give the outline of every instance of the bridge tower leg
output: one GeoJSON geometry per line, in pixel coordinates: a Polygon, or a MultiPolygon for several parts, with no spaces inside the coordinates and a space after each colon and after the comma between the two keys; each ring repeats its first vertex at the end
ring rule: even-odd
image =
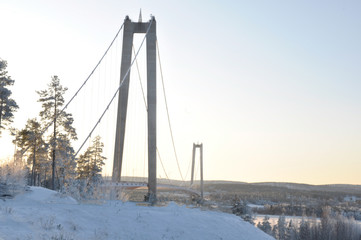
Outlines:
{"type": "Polygon", "coordinates": [[[118,100],[117,120],[116,127],[115,143],[113,165],[112,181],[117,182],[121,181],[121,175],[123,154],[125,134],[126,119],[129,88],[130,70],[129,71],[131,64],[132,53],[133,35],[133,28],[132,23],[128,16],[124,21],[123,40],[122,53],[120,82],[124,80],[123,84],[119,91],[118,100]]]}
{"type": "Polygon", "coordinates": [[[156,25],[153,17],[153,22],[148,33],[146,41],[147,45],[147,95],[148,117],[148,195],[150,202],[154,202],[156,199],[157,179],[156,178],[156,140],[157,135],[156,132],[156,109],[157,105],[156,90],[156,25]]]}
{"type": "Polygon", "coordinates": [[[192,160],[192,166],[191,181],[191,185],[193,184],[194,178],[194,173],[195,161],[195,157],[196,149],[199,148],[200,152],[200,175],[201,177],[200,182],[201,198],[203,201],[203,192],[204,188],[203,179],[203,144],[197,144],[193,143],[192,160]]]}
{"type": "Polygon", "coordinates": [[[156,28],[156,22],[154,17],[148,22],[141,22],[141,17],[139,22],[132,22],[127,15],[124,21],[124,27],[121,68],[120,83],[124,78],[124,82],[119,92],[118,103],[118,108],[116,129],[115,150],[114,148],[113,170],[112,181],[117,182],[121,181],[121,175],[123,155],[125,134],[128,97],[130,73],[130,69],[132,58],[133,33],[147,33],[146,39],[147,69],[147,84],[148,138],[148,198],[150,202],[154,202],[156,199],[156,190],[157,186],[156,175],[156,106],[156,28]]]}

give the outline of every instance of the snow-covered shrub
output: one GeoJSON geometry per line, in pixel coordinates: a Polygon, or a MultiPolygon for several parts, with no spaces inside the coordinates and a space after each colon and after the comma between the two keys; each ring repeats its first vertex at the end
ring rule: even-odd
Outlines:
{"type": "MultiPolygon", "coordinates": [[[[90,181],[87,179],[74,179],[70,181],[69,181],[67,185],[63,188],[62,189],[62,194],[67,195],[68,195],[79,201],[97,200],[101,200],[114,199],[110,197],[113,189],[108,189],[112,187],[106,187],[105,184],[101,179],[95,182],[96,181],[90,181]]],[[[115,199],[120,199],[119,197],[115,199]]]]}
{"type": "Polygon", "coordinates": [[[9,207],[5,206],[7,207],[1,207],[0,205],[0,212],[2,212],[6,214],[12,214],[13,212],[13,208],[9,207]]]}
{"type": "Polygon", "coordinates": [[[51,235],[51,240],[71,240],[75,239],[70,235],[65,233],[58,233],[56,234],[52,236],[51,235]]]}
{"type": "Polygon", "coordinates": [[[8,160],[10,161],[5,161],[0,164],[0,197],[12,197],[19,193],[23,192],[25,190],[26,184],[26,171],[21,164],[17,163],[13,163],[15,162],[8,160]]]}
{"type": "Polygon", "coordinates": [[[241,217],[244,220],[252,224],[252,225],[256,224],[254,222],[254,218],[253,213],[251,207],[249,207],[247,201],[242,200],[237,197],[236,196],[233,200],[232,213],[236,215],[241,217]]]}
{"type": "Polygon", "coordinates": [[[43,219],[44,218],[40,218],[40,223],[43,229],[45,230],[49,230],[54,228],[54,222],[55,218],[54,216],[50,216],[50,217],[43,219]]]}

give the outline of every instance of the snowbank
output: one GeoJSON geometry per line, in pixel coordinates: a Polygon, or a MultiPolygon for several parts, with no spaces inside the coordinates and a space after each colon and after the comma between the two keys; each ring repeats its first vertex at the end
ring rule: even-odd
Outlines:
{"type": "Polygon", "coordinates": [[[28,202],[47,203],[69,204],[77,204],[76,200],[68,196],[61,196],[61,194],[55,191],[40,187],[31,187],[29,192],[20,196],[15,199],[18,201],[24,201],[24,200],[28,202]]]}
{"type": "Polygon", "coordinates": [[[0,239],[91,239],[132,239],[136,240],[143,239],[236,239],[241,240],[274,239],[253,226],[234,215],[210,211],[203,211],[197,208],[193,209],[171,203],[166,207],[156,207],[138,206],[134,203],[124,203],[120,201],[112,201],[102,204],[79,204],[72,198],[62,198],[57,192],[38,187],[32,187],[30,192],[25,193],[13,199],[0,202],[0,239]]]}

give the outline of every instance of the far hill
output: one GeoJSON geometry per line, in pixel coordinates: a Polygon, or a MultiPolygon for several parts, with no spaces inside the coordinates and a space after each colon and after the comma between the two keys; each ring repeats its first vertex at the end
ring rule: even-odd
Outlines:
{"type": "Polygon", "coordinates": [[[272,190],[276,190],[276,189],[280,190],[284,189],[286,191],[303,191],[318,192],[316,191],[339,193],[356,195],[361,197],[361,185],[340,184],[324,185],[315,185],[295,183],[281,182],[270,182],[248,183],[244,182],[224,181],[205,181],[205,185],[209,190],[214,189],[228,191],[239,191],[249,189],[259,190],[263,190],[268,189],[267,191],[272,190]]]}

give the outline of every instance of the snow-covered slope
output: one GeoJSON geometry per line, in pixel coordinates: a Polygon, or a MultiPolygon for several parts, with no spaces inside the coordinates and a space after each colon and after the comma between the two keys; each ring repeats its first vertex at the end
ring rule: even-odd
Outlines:
{"type": "Polygon", "coordinates": [[[253,240],[262,239],[274,239],[253,226],[234,215],[210,211],[205,211],[195,208],[189,208],[171,203],[166,207],[156,207],[138,206],[134,203],[124,203],[120,201],[111,201],[101,204],[79,204],[73,199],[69,197],[63,198],[53,191],[38,187],[32,187],[30,191],[18,196],[14,199],[9,199],[5,201],[0,200],[0,239],[73,239],[132,239],[136,240],[143,239],[234,239],[240,240],[245,239],[253,240]]]}

